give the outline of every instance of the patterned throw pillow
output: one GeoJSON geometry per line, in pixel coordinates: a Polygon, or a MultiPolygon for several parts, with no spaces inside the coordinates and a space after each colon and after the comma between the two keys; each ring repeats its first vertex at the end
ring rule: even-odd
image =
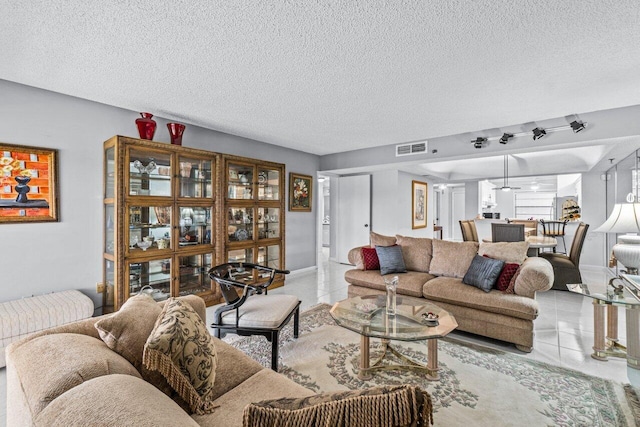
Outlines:
{"type": "Polygon", "coordinates": [[[380,265],[378,256],[375,248],[371,248],[363,247],[362,250],[362,254],[364,270],[380,270],[380,265]]]}
{"type": "Polygon", "coordinates": [[[509,283],[509,285],[505,291],[505,293],[514,294],[515,294],[515,283],[522,269],[522,266],[519,266],[519,267],[511,279],[509,283]]]}
{"type": "Polygon", "coordinates": [[[406,269],[403,258],[401,246],[396,245],[391,246],[376,246],[375,250],[376,250],[380,264],[380,269],[381,275],[384,275],[394,273],[405,273],[406,269]]]}
{"type": "Polygon", "coordinates": [[[496,288],[501,291],[506,292],[510,285],[512,278],[513,278],[521,265],[514,263],[506,263],[496,283],[496,288]]]}
{"type": "Polygon", "coordinates": [[[217,358],[214,344],[205,324],[198,314],[192,309],[190,305],[172,297],[166,304],[155,325],[144,347],[143,362],[148,369],[159,371],[167,380],[170,385],[187,403],[192,411],[197,414],[203,414],[212,412],[214,408],[212,401],[217,358]]]}

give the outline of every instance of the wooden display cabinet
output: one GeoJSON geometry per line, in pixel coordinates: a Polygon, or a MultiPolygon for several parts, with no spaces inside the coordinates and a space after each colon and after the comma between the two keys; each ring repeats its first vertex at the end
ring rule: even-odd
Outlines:
{"type": "MultiPolygon", "coordinates": [[[[269,162],[228,155],[223,155],[223,175],[220,180],[224,183],[225,196],[223,209],[224,251],[229,262],[250,262],[280,269],[285,269],[284,233],[285,227],[284,181],[285,169],[283,164],[269,162]]],[[[278,275],[271,288],[284,286],[284,275],[278,275]]],[[[245,277],[246,282],[254,282],[262,279],[258,276],[245,277]]]]}
{"type": "Polygon", "coordinates": [[[118,310],[129,297],[140,292],[148,292],[157,300],[179,295],[198,294],[209,305],[219,302],[221,293],[207,276],[208,269],[220,263],[224,242],[219,235],[220,200],[216,196],[220,187],[219,176],[220,154],[162,143],[119,136],[115,136],[104,143],[104,243],[103,270],[105,286],[103,312],[118,310]]]}

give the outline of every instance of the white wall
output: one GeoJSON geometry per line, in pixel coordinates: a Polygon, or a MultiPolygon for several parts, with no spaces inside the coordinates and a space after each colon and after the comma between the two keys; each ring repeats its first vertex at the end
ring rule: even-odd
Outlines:
{"type": "Polygon", "coordinates": [[[497,205],[493,210],[495,212],[500,213],[500,219],[511,218],[515,218],[515,197],[513,191],[509,191],[495,190],[494,192],[497,205]]]}
{"type": "MultiPolygon", "coordinates": [[[[582,187],[583,191],[581,197],[581,220],[590,226],[585,241],[580,261],[580,265],[593,265],[603,267],[608,266],[608,255],[605,246],[605,234],[592,231],[603,224],[606,219],[608,214],[605,201],[606,188],[607,182],[600,179],[601,172],[594,172],[582,174],[582,187]]],[[[570,245],[568,239],[566,245],[570,245]]]]}
{"type": "MultiPolygon", "coordinates": [[[[102,182],[103,142],[114,135],[138,136],[135,121],[139,113],[0,80],[0,142],[59,149],[59,180],[60,222],[53,223],[0,224],[0,277],[1,301],[68,289],[78,289],[93,298],[97,307],[102,302],[95,292],[96,283],[102,281],[102,182]]],[[[188,124],[182,141],[185,146],[285,163],[288,171],[316,176],[320,157],[193,126],[188,124]]],[[[312,213],[286,212],[286,268],[293,270],[314,266],[316,262],[316,202],[312,213]]],[[[158,126],[154,140],[169,141],[165,120],[157,118],[158,126]]]]}

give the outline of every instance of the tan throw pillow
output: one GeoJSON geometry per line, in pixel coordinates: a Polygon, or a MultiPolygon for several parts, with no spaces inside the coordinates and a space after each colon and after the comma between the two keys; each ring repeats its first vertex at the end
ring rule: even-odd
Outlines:
{"type": "Polygon", "coordinates": [[[527,252],[529,247],[529,243],[525,241],[520,242],[494,242],[490,243],[484,242],[480,243],[478,254],[482,256],[485,255],[491,258],[501,260],[507,263],[513,263],[522,264],[527,257],[527,252]]]}
{"type": "Polygon", "coordinates": [[[381,246],[391,246],[396,244],[396,236],[386,236],[372,232],[370,234],[370,247],[381,246]]]}
{"type": "Polygon", "coordinates": [[[440,276],[459,278],[463,278],[467,271],[474,257],[477,253],[479,244],[476,242],[457,242],[435,239],[432,240],[433,250],[433,255],[429,270],[429,274],[440,276]]]}
{"type": "Polygon", "coordinates": [[[143,294],[131,297],[122,306],[119,311],[110,316],[96,322],[95,326],[100,336],[109,348],[127,359],[136,369],[141,370],[144,345],[154,327],[156,321],[162,310],[160,306],[151,296],[143,294]]]}
{"type": "Polygon", "coordinates": [[[432,239],[428,238],[418,238],[396,235],[397,244],[401,246],[406,269],[411,271],[428,272],[431,264],[433,248],[432,243],[432,239]]]}
{"type": "Polygon", "coordinates": [[[416,386],[403,386],[384,386],[358,390],[323,393],[304,398],[287,398],[251,403],[244,408],[243,419],[243,427],[262,427],[268,425],[276,425],[286,420],[286,425],[296,426],[301,425],[311,426],[328,424],[327,420],[331,420],[331,425],[356,426],[372,425],[375,420],[385,420],[384,425],[405,426],[420,426],[433,424],[431,396],[416,386]]]}
{"type": "Polygon", "coordinates": [[[170,298],[159,317],[144,347],[143,363],[149,369],[159,371],[167,380],[171,386],[189,406],[192,411],[197,414],[205,414],[213,411],[213,388],[217,363],[216,352],[212,337],[203,321],[190,305],[174,298],[170,298]]]}

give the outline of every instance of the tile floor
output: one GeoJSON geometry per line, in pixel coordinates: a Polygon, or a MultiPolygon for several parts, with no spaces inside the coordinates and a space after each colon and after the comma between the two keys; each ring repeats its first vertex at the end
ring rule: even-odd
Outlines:
{"type": "MultiPolygon", "coordinates": [[[[526,357],[564,367],[575,369],[593,375],[640,386],[640,370],[627,369],[626,360],[613,358],[606,362],[598,361],[590,357],[593,343],[593,313],[591,300],[582,296],[560,291],[548,291],[537,295],[540,306],[540,316],[535,322],[536,337],[533,351],[529,355],[516,350],[514,346],[501,342],[454,331],[452,336],[468,341],[496,348],[526,357]]],[[[344,272],[352,266],[339,264],[328,260],[326,247],[319,256],[317,270],[290,274],[284,287],[271,292],[295,294],[302,300],[301,308],[304,310],[319,303],[332,303],[347,298],[347,284],[344,280],[344,272]]],[[[590,284],[604,283],[610,276],[606,269],[582,268],[584,282],[590,284]]],[[[0,426],[6,425],[6,373],[4,367],[0,371],[0,426]]],[[[619,329],[620,341],[625,344],[624,310],[619,310],[619,329]]],[[[207,318],[213,316],[213,310],[208,308],[207,318]]]]}

